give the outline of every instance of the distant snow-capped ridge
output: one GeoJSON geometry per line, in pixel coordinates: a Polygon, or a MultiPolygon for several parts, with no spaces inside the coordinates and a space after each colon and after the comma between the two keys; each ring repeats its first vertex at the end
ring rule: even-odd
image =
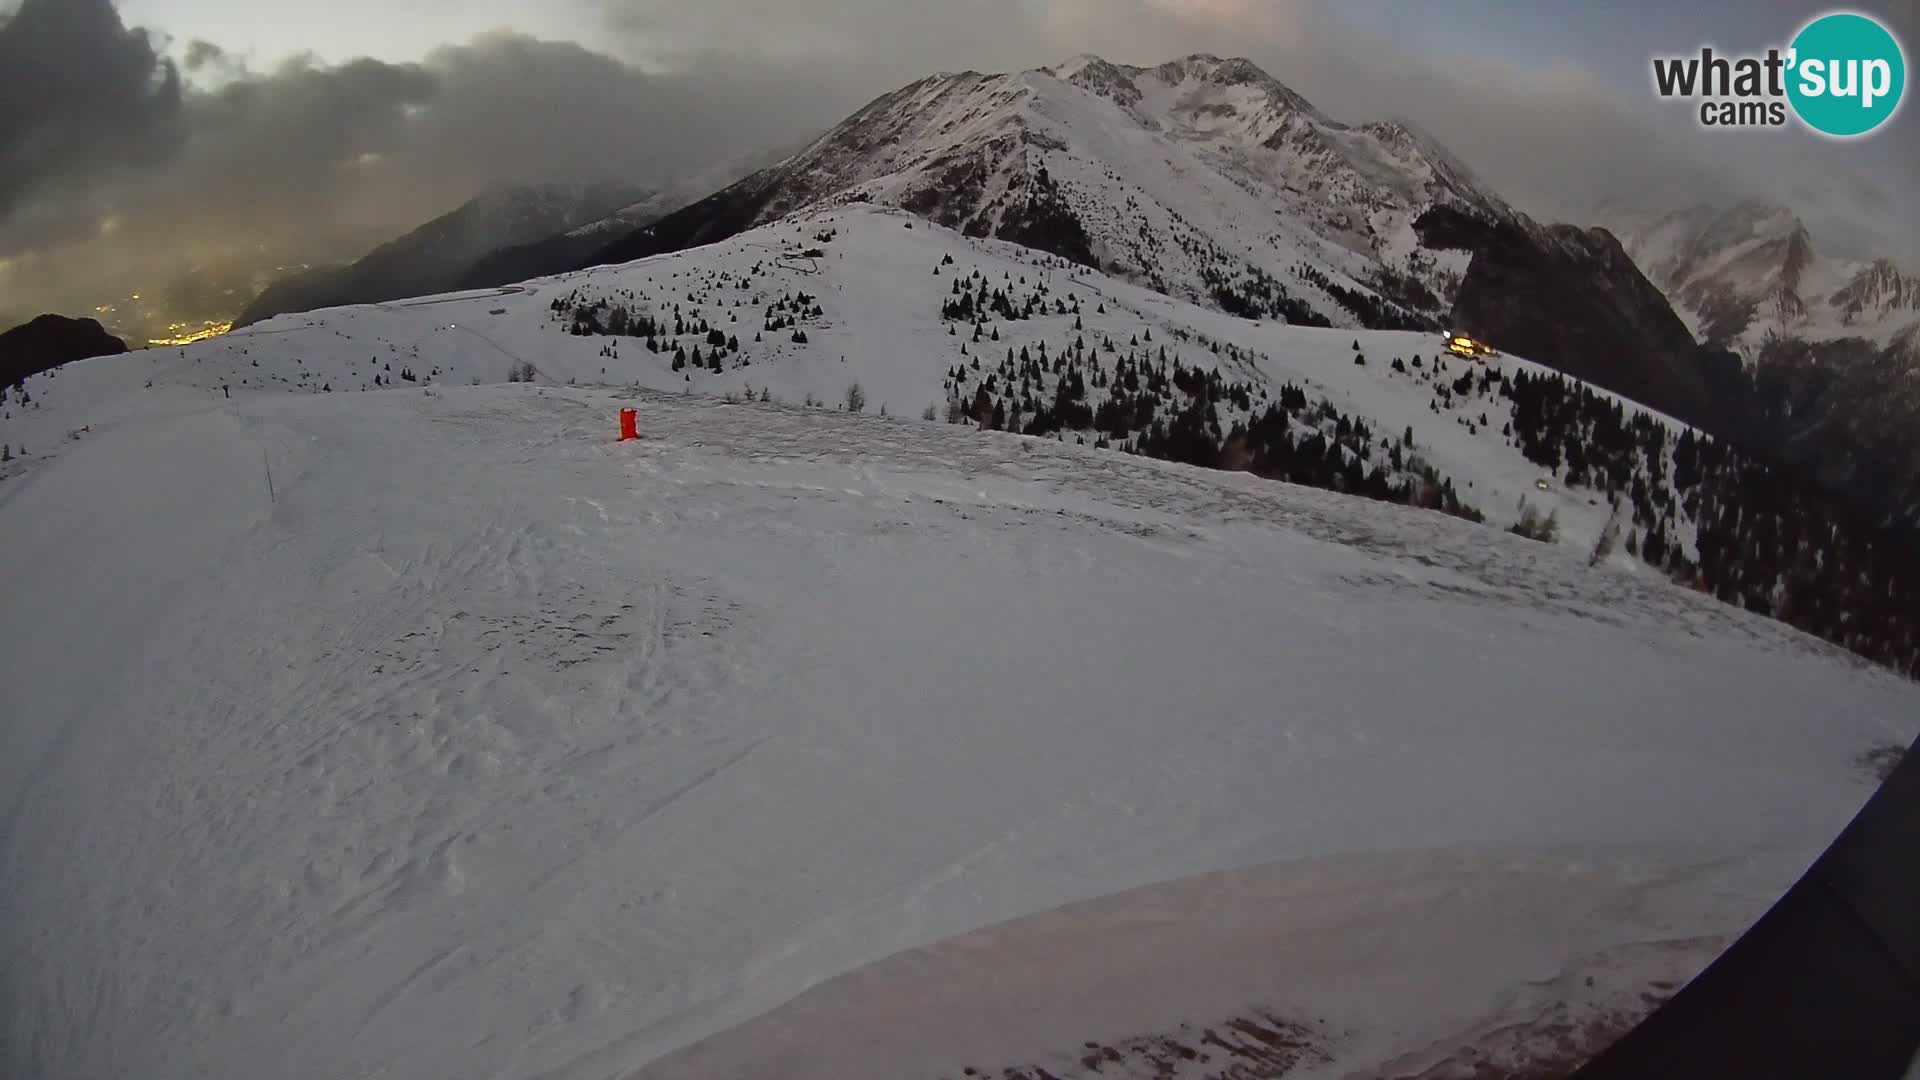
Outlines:
{"type": "Polygon", "coordinates": [[[1751,435],[1826,478],[1830,485],[1910,528],[1920,521],[1920,329],[1920,278],[1887,258],[1852,260],[1824,255],[1800,214],[1778,203],[1749,199],[1723,205],[1704,203],[1660,213],[1619,205],[1603,208],[1602,217],[1619,232],[1632,256],[1688,319],[1701,340],[1741,355],[1754,403],[1751,435]]]}
{"type": "Polygon", "coordinates": [[[1615,231],[1637,263],[1695,324],[1703,338],[1735,348],[1752,358],[1770,338],[1801,338],[1815,342],[1857,336],[1882,346],[1903,340],[1920,320],[1920,279],[1888,258],[1853,260],[1823,255],[1804,221],[1791,208],[1765,200],[1748,199],[1724,205],[1701,203],[1675,211],[1653,214],[1618,205],[1601,209],[1602,223],[1615,231]]]}

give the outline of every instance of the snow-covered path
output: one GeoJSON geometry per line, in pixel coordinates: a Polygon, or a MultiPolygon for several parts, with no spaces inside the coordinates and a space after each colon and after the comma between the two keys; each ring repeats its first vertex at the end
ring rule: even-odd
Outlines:
{"type": "MultiPolygon", "coordinates": [[[[1034,912],[1190,875],[1281,860],[1402,852],[1521,849],[1723,867],[1698,886],[1720,920],[1751,916],[1835,833],[1871,789],[1855,756],[1914,735],[1916,691],[1778,626],[1627,574],[1587,572],[1577,555],[1433,515],[1065,446],[934,425],[642,395],[643,443],[613,445],[611,393],[514,387],[254,400],[121,423],[11,487],[0,513],[0,995],[0,1072],[27,1077],[593,1077],[617,1075],[782,1004],[811,985],[892,953],[1034,912]]],[[[1655,934],[1682,914],[1653,906],[1619,915],[1655,934]]]]}

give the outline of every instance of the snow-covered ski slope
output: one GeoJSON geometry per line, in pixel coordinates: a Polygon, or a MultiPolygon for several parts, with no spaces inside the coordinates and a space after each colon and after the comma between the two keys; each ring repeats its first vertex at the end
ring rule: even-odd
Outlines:
{"type": "MultiPolygon", "coordinates": [[[[714,395],[770,394],[774,401],[839,407],[850,384],[860,383],[871,411],[918,417],[931,405],[943,417],[949,396],[967,399],[1009,354],[1063,356],[1078,340],[1108,368],[1124,354],[1211,370],[1250,385],[1257,408],[1291,382],[1373,427],[1376,438],[1398,442],[1411,428],[1417,453],[1498,529],[1519,520],[1522,497],[1542,514],[1558,514],[1562,544],[1589,551],[1612,512],[1602,497],[1549,479],[1501,434],[1512,402],[1479,394],[1440,404],[1439,390],[1487,364],[1506,373],[1546,370],[1510,356],[1474,362],[1445,355],[1441,335],[1387,331],[1324,330],[1242,319],[1177,300],[1002,241],[969,239],[896,210],[856,204],[799,216],[710,247],[493,290],[285,316],[199,346],[148,352],[129,362],[80,364],[28,383],[38,408],[14,408],[0,426],[0,438],[40,456],[58,452],[75,430],[172,401],[204,402],[228,385],[237,400],[284,391],[353,393],[399,382],[405,373],[441,386],[504,381],[517,363],[530,363],[544,384],[613,384],[714,395]],[[571,316],[552,311],[553,304],[603,300],[672,328],[677,313],[689,327],[650,353],[640,339],[571,335],[571,316]],[[1033,318],[1010,320],[988,312],[978,342],[971,322],[941,319],[955,285],[979,282],[1040,306],[1033,318]],[[710,351],[697,320],[739,342],[716,373],[700,366],[673,371],[673,349],[710,351]],[[767,331],[769,310],[786,325],[767,331]]],[[[1225,428],[1247,414],[1224,406],[1218,412],[1225,428]]],[[[1612,562],[1628,571],[1640,565],[1619,551],[1612,562]]],[[[0,475],[30,466],[25,462],[0,465],[0,475]]],[[[1048,382],[1034,388],[1042,401],[1053,396],[1048,382]]]]}
{"type": "Polygon", "coordinates": [[[1815,641],[1616,564],[1585,565],[1606,509],[1541,477],[1500,435],[1496,399],[1437,405],[1437,337],[1254,324],[868,205],[778,223],[706,249],[493,291],[284,317],[210,343],[77,363],[32,380],[0,425],[0,590],[0,1074],[26,1076],[605,1077],[656,1063],[663,1075],[928,1075],[1036,1063],[1065,1078],[1091,1039],[1117,1049],[1257,1009],[1304,1030],[1322,1075],[1444,1061],[1457,1045],[1630,1013],[1650,987],[1684,978],[1786,886],[1871,790],[1859,756],[1915,735],[1916,691],[1815,641]],[[1418,449],[1490,525],[1095,448],[919,419],[971,394],[1009,352],[1059,357],[1080,339],[1103,372],[1129,351],[1224,374],[1264,402],[1290,383],[1418,449]],[[568,334],[576,311],[605,298],[683,335],[643,339],[568,334]],[[942,307],[984,280],[1033,317],[942,320],[942,307]],[[1558,547],[1503,534],[1523,495],[1562,518],[1558,547]],[[1097,904],[919,953],[897,953],[1082,900],[1097,904]],[[719,371],[672,364],[675,348],[712,354],[698,321],[730,338],[719,371]],[[1049,1003],[1039,972],[1110,989],[1049,1003]],[[643,442],[612,443],[620,406],[640,407],[643,442]],[[856,380],[879,417],[835,411],[856,380]],[[478,386],[527,363],[538,384],[478,386]]]}
{"type": "MultiPolygon", "coordinates": [[[[1656,955],[1737,933],[1840,827],[1872,788],[1856,756],[1915,733],[1916,691],[1782,627],[1560,550],[1432,514],[1069,445],[909,420],[612,389],[499,386],[207,400],[128,414],[7,487],[0,509],[0,881],[6,1075],[26,1077],[611,1077],[758,1015],[858,965],[1010,918],[1194,874],[1302,859],[1281,893],[1382,882],[1398,896],[1489,895],[1489,905],[1376,900],[1345,926],[1380,996],[1306,955],[1280,1008],[1316,1006],[1332,1053],[1354,1066],[1407,1054],[1512,1007],[1522,986],[1592,957],[1656,955]],[[1377,951],[1378,932],[1426,913],[1449,946],[1395,957],[1377,951]],[[611,442],[615,410],[639,406],[647,439],[611,442]]],[[[1055,1036],[1067,1050],[1121,1022],[1172,1025],[1266,987],[1237,970],[1197,997],[1206,971],[1168,973],[1157,996],[1134,985],[1106,1019],[1084,998],[1055,1036]]],[[[1037,1033],[941,1032],[941,1015],[918,1016],[943,1070],[1028,1051],[1037,1033]]],[[[1601,978],[1628,983],[1660,965],[1607,963],[1601,978]]]]}

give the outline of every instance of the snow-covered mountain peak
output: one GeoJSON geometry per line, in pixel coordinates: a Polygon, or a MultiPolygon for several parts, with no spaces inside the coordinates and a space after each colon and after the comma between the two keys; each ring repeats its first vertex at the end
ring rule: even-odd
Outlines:
{"type": "Polygon", "coordinates": [[[1200,82],[1222,87],[1252,86],[1275,95],[1292,99],[1302,108],[1311,109],[1310,104],[1253,62],[1243,57],[1222,58],[1211,53],[1195,53],[1163,63],[1152,69],[1155,76],[1165,83],[1200,82]]]}
{"type": "Polygon", "coordinates": [[[1090,53],[1082,53],[1054,66],[1037,70],[1059,80],[1087,89],[1098,91],[1106,87],[1131,87],[1131,77],[1139,69],[1128,69],[1090,53]]]}
{"type": "Polygon", "coordinates": [[[1006,239],[1133,280],[1170,295],[1246,315],[1329,326],[1435,329],[1446,320],[1473,253],[1461,246],[1429,248],[1414,223],[1435,206],[1469,210],[1476,219],[1515,224],[1519,217],[1435,141],[1400,121],[1353,126],[1332,119],[1250,61],[1195,54],[1150,67],[1123,66],[1092,54],[1024,72],[930,76],[876,99],[793,157],[601,253],[600,262],[623,262],[696,243],[709,243],[815,205],[866,201],[895,206],[968,234],[1006,239]]]}
{"type": "Polygon", "coordinates": [[[1056,65],[1042,69],[1060,79],[1070,81],[1086,69],[1103,67],[1115,67],[1110,62],[1094,53],[1080,53],[1056,65]]]}
{"type": "MultiPolygon", "coordinates": [[[[1870,321],[1903,315],[1909,318],[1920,313],[1920,278],[1906,273],[1889,258],[1879,258],[1860,268],[1846,284],[1829,298],[1829,303],[1839,310],[1844,321],[1851,323],[1863,320],[1870,321]]],[[[1920,329],[1920,322],[1908,327],[1908,337],[1916,329],[1920,329]]]]}
{"type": "Polygon", "coordinates": [[[1766,341],[1786,337],[1819,340],[1859,335],[1884,345],[1920,317],[1920,281],[1886,258],[1866,262],[1835,258],[1822,253],[1804,220],[1788,206],[1751,197],[1723,205],[1703,203],[1664,214],[1638,214],[1625,207],[1606,208],[1602,215],[1646,273],[1682,310],[1692,315],[1703,338],[1739,348],[1751,358],[1766,341]]]}
{"type": "Polygon", "coordinates": [[[1256,146],[1274,135],[1288,117],[1302,116],[1314,122],[1338,126],[1303,97],[1245,58],[1222,59],[1210,54],[1192,54],[1148,68],[1115,64],[1095,55],[1083,54],[1056,66],[1035,72],[1111,101],[1151,128],[1207,134],[1231,133],[1256,146]]]}
{"type": "Polygon", "coordinates": [[[1788,207],[1762,200],[1749,199],[1740,202],[1725,211],[1712,216],[1692,245],[1693,258],[1707,260],[1739,255],[1744,245],[1770,245],[1784,253],[1811,249],[1811,240],[1803,223],[1788,207]]]}
{"type": "Polygon", "coordinates": [[[1445,182],[1450,192],[1464,200],[1486,203],[1504,217],[1512,217],[1513,211],[1471,167],[1427,131],[1404,116],[1364,124],[1359,130],[1384,145],[1400,151],[1403,157],[1423,159],[1445,182]]]}
{"type": "Polygon", "coordinates": [[[1853,497],[1910,522],[1920,519],[1920,456],[1914,440],[1920,418],[1920,280],[1887,257],[1858,262],[1822,252],[1812,231],[1797,211],[1767,200],[1749,199],[1721,204],[1703,203],[1662,213],[1617,204],[1601,209],[1605,222],[1617,231],[1632,257],[1705,343],[1737,353],[1751,372],[1749,395],[1766,440],[1830,477],[1853,497]]]}
{"type": "MultiPolygon", "coordinates": [[[[1095,56],[1080,56],[1044,74],[1113,103],[1138,125],[1167,138],[1202,145],[1226,171],[1282,174],[1283,184],[1338,205],[1347,203],[1368,211],[1385,207],[1409,209],[1430,204],[1465,206],[1498,220],[1513,220],[1513,212],[1474,172],[1432,137],[1400,118],[1351,126],[1325,115],[1312,103],[1249,60],[1202,53],[1175,59],[1151,68],[1117,65],[1095,56]]],[[[1034,87],[1044,99],[1046,86],[1034,87]]]]}

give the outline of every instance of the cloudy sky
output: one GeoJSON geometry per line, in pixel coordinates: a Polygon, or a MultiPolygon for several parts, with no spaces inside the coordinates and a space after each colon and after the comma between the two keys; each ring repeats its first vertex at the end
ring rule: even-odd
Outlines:
{"type": "MultiPolygon", "coordinates": [[[[1340,119],[1411,118],[1448,144],[1516,203],[1546,217],[1578,217],[1607,195],[1654,203],[1742,190],[1795,198],[1827,247],[1888,251],[1920,267],[1920,234],[1911,205],[1920,153],[1920,118],[1909,108],[1883,136],[1842,146],[1794,130],[1712,135],[1695,130],[1688,110],[1652,99],[1647,75],[1650,54],[1777,44],[1822,7],[1775,0],[1372,0],[1362,3],[1267,0],[326,0],[0,0],[0,308],[68,306],[102,281],[265,244],[294,256],[415,225],[499,181],[612,179],[652,182],[809,137],[875,95],[935,70],[1032,68],[1091,51],[1121,62],[1152,63],[1194,51],[1248,56],[1340,119]]],[[[1882,14],[1920,41],[1920,0],[1870,0],[1854,7],[1882,14]]]]}

